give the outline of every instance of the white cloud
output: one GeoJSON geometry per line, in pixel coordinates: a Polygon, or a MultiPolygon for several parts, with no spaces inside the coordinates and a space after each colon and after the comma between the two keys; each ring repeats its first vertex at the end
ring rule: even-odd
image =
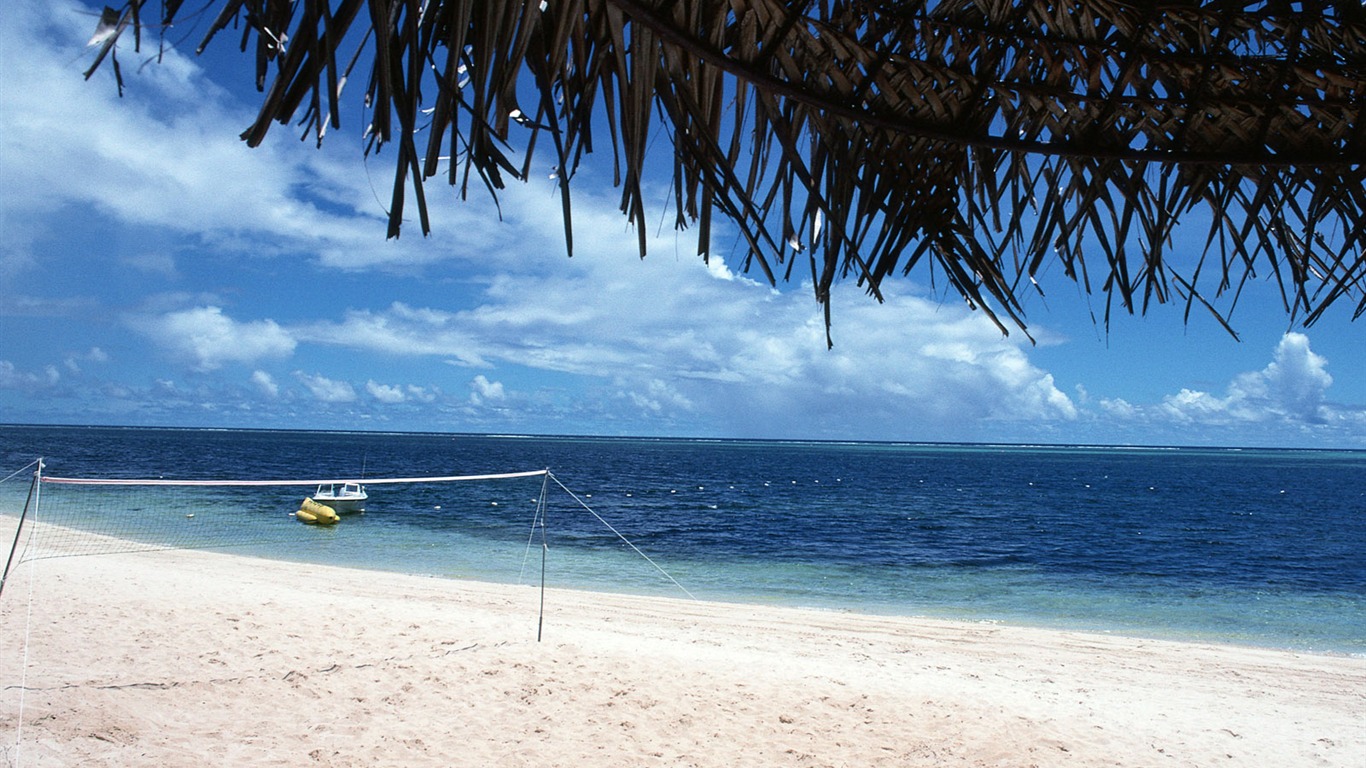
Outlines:
{"type": "Polygon", "coordinates": [[[1231,399],[1221,399],[1202,391],[1183,388],[1175,394],[1167,396],[1159,407],[1160,411],[1179,423],[1222,421],[1231,415],[1231,399]]]}
{"type": "Polygon", "coordinates": [[[1321,422],[1329,417],[1325,404],[1326,392],[1334,380],[1326,371],[1327,360],[1310,349],[1308,336],[1298,333],[1287,333],[1278,345],[1272,362],[1261,373],[1241,375],[1230,387],[1230,397],[1252,401],[1257,400],[1268,402],[1275,411],[1287,417],[1308,422],[1321,422]]]}
{"type": "Polygon", "coordinates": [[[278,397],[280,392],[278,384],[270,374],[264,371],[257,370],[251,375],[251,380],[261,393],[272,399],[278,397]]]}
{"type": "Polygon", "coordinates": [[[1279,421],[1313,424],[1327,422],[1335,417],[1326,401],[1326,393],[1333,380],[1326,370],[1327,360],[1311,351],[1308,337],[1300,333],[1286,333],[1276,347],[1273,361],[1260,371],[1240,374],[1228,386],[1223,397],[1201,391],[1185,389],[1164,399],[1160,409],[1172,418],[1185,423],[1198,422],[1220,423],[1233,421],[1254,422],[1279,421]]]}
{"type": "Polygon", "coordinates": [[[480,405],[490,401],[500,401],[506,397],[502,383],[488,380],[484,375],[477,375],[470,383],[470,402],[475,405],[480,405]]]}
{"type": "Polygon", "coordinates": [[[345,403],[354,402],[357,398],[354,388],[347,382],[333,380],[319,374],[307,374],[301,371],[297,371],[293,374],[309,391],[316,400],[326,403],[345,403]]]}
{"type": "Polygon", "coordinates": [[[389,385],[379,383],[373,380],[369,380],[366,384],[366,391],[375,399],[383,403],[399,403],[403,402],[407,399],[403,388],[399,386],[389,385]]]}
{"type": "MultiPolygon", "coordinates": [[[[618,388],[647,413],[693,415],[710,420],[713,431],[759,425],[768,431],[785,422],[817,423],[825,436],[872,425],[882,437],[909,437],[928,424],[940,430],[983,419],[1023,420],[1076,418],[1076,407],[1048,373],[1033,365],[1018,341],[1005,338],[982,316],[889,289],[886,304],[875,305],[838,288],[834,350],[826,350],[821,312],[813,300],[799,289],[780,294],[745,282],[713,279],[714,271],[698,262],[678,262],[668,257],[618,260],[619,249],[583,250],[567,265],[557,263],[546,273],[494,277],[469,308],[452,311],[395,303],[383,310],[350,311],[341,323],[314,323],[290,329],[300,341],[405,356],[428,356],[488,369],[512,364],[529,369],[619,382],[618,388]]],[[[489,402],[491,394],[472,387],[472,401],[489,402]]]]}
{"type": "Polygon", "coordinates": [[[1232,378],[1222,395],[1187,387],[1165,397],[1155,405],[1132,404],[1121,398],[1107,398],[1100,401],[1101,412],[1122,424],[1140,424],[1167,430],[1172,435],[1184,435],[1186,439],[1243,439],[1238,435],[1254,435],[1270,442],[1285,442],[1278,435],[1290,435],[1297,443],[1316,434],[1336,437],[1355,435],[1358,441],[1366,427],[1366,411],[1336,404],[1328,400],[1328,390],[1334,380],[1327,370],[1328,360],[1312,351],[1306,334],[1292,332],[1284,335],[1275,348],[1272,361],[1261,370],[1242,373],[1232,378]]]}
{"type": "MultiPolygon", "coordinates": [[[[303,253],[334,269],[405,267],[484,254],[497,221],[449,203],[453,193],[437,183],[430,193],[434,224],[446,233],[459,232],[466,249],[433,248],[419,236],[387,241],[385,205],[377,200],[369,173],[378,165],[381,177],[390,176],[391,152],[363,161],[354,141],[336,135],[319,151],[302,151],[291,130],[276,126],[261,147],[246,149],[238,134],[256,118],[254,105],[240,103],[205,76],[199,60],[174,48],[178,35],[169,35],[154,64],[137,67],[161,41],[145,40],[142,54],[132,53],[130,32],[119,46],[127,88],[119,98],[108,60],[88,83],[80,76],[94,54],[83,49],[98,17],[98,8],[71,2],[13,2],[6,5],[6,24],[0,27],[0,67],[8,85],[0,91],[0,113],[5,115],[4,151],[0,153],[0,207],[7,212],[6,238],[0,245],[0,270],[32,269],[40,260],[29,249],[55,211],[94,211],[122,225],[150,226],[191,237],[223,249],[255,254],[303,253]]],[[[147,252],[123,258],[137,270],[168,277],[178,276],[174,260],[167,254],[147,252]]]]}
{"type": "Polygon", "coordinates": [[[479,355],[480,342],[460,313],[431,309],[415,309],[401,302],[394,302],[385,310],[349,310],[340,323],[317,322],[301,325],[293,330],[301,341],[348,347],[354,349],[402,355],[433,356],[453,359],[461,365],[487,367],[489,363],[479,355]]]}
{"type": "Polygon", "coordinates": [[[435,402],[440,394],[440,390],[434,387],[430,388],[414,385],[407,385],[405,388],[408,398],[419,402],[426,403],[435,402]]]}
{"type": "Polygon", "coordinates": [[[238,322],[225,315],[219,306],[202,306],[135,321],[135,325],[159,345],[177,355],[190,360],[197,371],[212,371],[229,362],[251,363],[264,358],[285,358],[293,353],[297,342],[273,320],[238,322]]]}
{"type": "MultiPolygon", "coordinates": [[[[615,382],[616,391],[651,415],[701,418],[708,431],[739,432],[752,427],[788,435],[846,435],[872,427],[879,437],[902,438],[925,434],[927,428],[943,438],[956,426],[987,420],[1071,420],[1077,408],[1048,373],[1033,365],[1020,341],[1005,337],[981,314],[912,294],[905,286],[888,286],[885,304],[870,302],[856,286],[836,286],[835,350],[826,350],[822,312],[805,288],[794,286],[778,292],[732,274],[719,256],[707,266],[691,254],[677,256],[672,237],[653,237],[645,261],[634,258],[635,235],[624,231],[612,203],[583,193],[576,197],[576,256],[562,257],[562,231],[533,188],[512,187],[503,195],[503,213],[520,247],[498,253],[497,271],[466,287],[483,289],[451,295],[456,307],[438,308],[397,301],[382,309],[349,310],[340,322],[318,321],[291,327],[291,334],[302,342],[394,355],[441,358],[459,365],[489,369],[512,365],[535,371],[615,382]]],[[[472,389],[472,402],[489,402],[490,394],[472,389]]]]}
{"type": "Polygon", "coordinates": [[[632,389],[625,392],[625,397],[639,409],[656,414],[694,410],[694,405],[688,398],[666,382],[659,379],[653,379],[645,382],[644,389],[632,389]]]}
{"type": "Polygon", "coordinates": [[[20,370],[9,360],[0,360],[0,389],[28,390],[29,391],[46,389],[57,385],[62,377],[55,366],[50,365],[44,366],[41,372],[28,372],[20,370]]]}
{"type": "Polygon", "coordinates": [[[82,363],[105,363],[109,361],[109,356],[100,347],[92,347],[91,349],[83,353],[72,354],[67,356],[63,362],[68,371],[74,374],[82,372],[82,363]]]}
{"type": "Polygon", "coordinates": [[[1123,419],[1133,419],[1138,417],[1140,409],[1131,404],[1122,398],[1101,398],[1099,403],[1102,410],[1116,417],[1123,419]]]}

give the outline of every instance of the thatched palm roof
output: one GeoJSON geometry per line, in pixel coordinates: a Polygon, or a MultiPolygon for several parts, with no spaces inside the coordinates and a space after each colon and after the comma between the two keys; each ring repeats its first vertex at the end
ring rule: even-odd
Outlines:
{"type": "MultiPolygon", "coordinates": [[[[300,125],[316,140],[341,124],[343,85],[366,91],[371,149],[392,143],[396,164],[388,234],[395,236],[413,204],[424,235],[429,229],[423,183],[439,174],[461,189],[482,186],[495,196],[508,179],[528,179],[534,150],[551,152],[569,222],[571,179],[586,153],[611,155],[623,211],[639,231],[642,256],[647,228],[642,186],[649,144],[662,130],[673,144],[672,191],[678,226],[696,225],[699,252],[706,257],[717,212],[737,226],[752,266],[774,281],[808,269],[822,303],[836,278],[855,278],[875,297],[887,276],[925,267],[1002,325],[1025,326],[1020,299],[1043,270],[1058,266],[1112,308],[1141,313],[1154,301],[1209,307],[1222,321],[1247,279],[1269,276],[1279,284],[1290,320],[1310,324],[1336,301],[1366,310],[1366,19],[1361,0],[1310,2],[1231,0],[905,0],[901,2],[807,0],[221,0],[190,20],[178,0],[164,0],[159,23],[195,24],[204,44],[229,34],[253,52],[262,110],[242,138],[255,147],[275,122],[300,125]],[[1203,253],[1172,254],[1172,235],[1180,219],[1194,219],[1203,253]]],[[[104,57],[120,34],[148,23],[143,0],[106,12],[104,57]]]]}

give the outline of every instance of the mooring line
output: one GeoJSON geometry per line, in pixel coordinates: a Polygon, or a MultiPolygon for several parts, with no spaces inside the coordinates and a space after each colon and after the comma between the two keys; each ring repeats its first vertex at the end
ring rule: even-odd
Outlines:
{"type": "Polygon", "coordinates": [[[698,599],[679,582],[602,517],[556,477],[552,473],[548,473],[549,478],[554,480],[556,484],[613,533],[676,586],[691,599],[696,600],[698,599]]]}
{"type": "Polygon", "coordinates": [[[0,480],[0,484],[7,482],[22,474],[39,463],[42,459],[35,459],[23,467],[0,480]]]}

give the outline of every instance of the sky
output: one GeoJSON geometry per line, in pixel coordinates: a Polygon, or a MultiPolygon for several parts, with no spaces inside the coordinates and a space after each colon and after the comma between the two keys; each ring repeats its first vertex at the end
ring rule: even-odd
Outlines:
{"type": "MultiPolygon", "coordinates": [[[[364,158],[358,106],[317,150],[298,127],[275,125],[263,146],[249,150],[238,136],[256,116],[249,62],[226,37],[195,58],[201,30],[185,24],[185,55],[170,47],[157,63],[154,33],[139,56],[128,43],[119,48],[127,92],[119,99],[111,67],[84,81],[99,7],[63,0],[7,0],[0,36],[0,423],[74,424],[791,439],[1366,448],[1366,329],[1345,301],[1309,329],[1291,326],[1274,283],[1254,282],[1232,313],[1237,341],[1209,316],[1171,304],[1102,324],[1104,297],[1088,297],[1055,274],[1044,274],[1045,294],[1025,301],[1030,334],[1006,334],[922,272],[888,282],[881,305],[851,282],[836,285],[832,301],[834,349],[827,349],[822,311],[806,282],[769,284],[740,270],[743,257],[722,227],[709,265],[695,255],[695,232],[675,232],[666,215],[668,175],[658,180],[658,221],[643,261],[610,183],[611,156],[592,157],[574,181],[575,256],[566,257],[555,183],[547,177],[510,185],[495,208],[479,188],[464,201],[439,179],[427,185],[434,233],[425,239],[413,220],[397,240],[385,239],[393,153],[364,158]]],[[[1198,223],[1179,232],[1172,253],[1197,256],[1203,230],[1198,223]]]]}

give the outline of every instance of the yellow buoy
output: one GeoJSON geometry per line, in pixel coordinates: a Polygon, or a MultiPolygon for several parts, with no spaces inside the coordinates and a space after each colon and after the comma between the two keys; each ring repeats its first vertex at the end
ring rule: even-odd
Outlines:
{"type": "Polygon", "coordinates": [[[333,524],[339,521],[339,517],[335,510],[310,498],[305,498],[301,505],[301,510],[313,515],[319,524],[333,524]]]}
{"type": "Polygon", "coordinates": [[[318,518],[307,510],[301,508],[294,514],[299,521],[309,524],[317,524],[318,518]]]}

